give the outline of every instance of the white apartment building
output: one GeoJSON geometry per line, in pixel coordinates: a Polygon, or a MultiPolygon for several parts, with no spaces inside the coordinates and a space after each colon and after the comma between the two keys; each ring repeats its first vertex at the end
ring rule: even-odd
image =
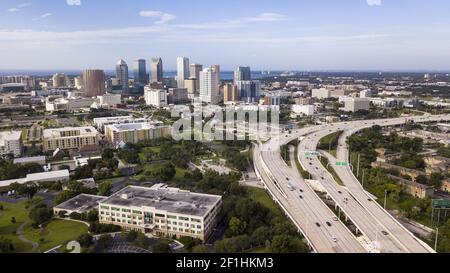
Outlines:
{"type": "Polygon", "coordinates": [[[158,107],[158,108],[167,106],[168,104],[167,92],[165,90],[161,89],[153,89],[148,86],[147,85],[144,89],[144,98],[146,102],[147,105],[158,107]]]}
{"type": "Polygon", "coordinates": [[[120,104],[121,104],[121,95],[119,94],[110,94],[108,93],[97,97],[99,100],[99,104],[102,105],[114,106],[120,104]]]}
{"type": "Polygon", "coordinates": [[[129,186],[112,195],[106,199],[99,202],[99,219],[100,223],[118,225],[125,229],[140,231],[146,233],[151,233],[160,236],[176,237],[187,236],[204,240],[208,238],[212,232],[218,221],[218,215],[221,210],[222,204],[222,197],[217,195],[212,195],[196,193],[185,191],[175,188],[170,188],[163,184],[157,184],[149,188],[143,187],[129,186]]]}
{"type": "Polygon", "coordinates": [[[292,108],[292,110],[296,116],[301,115],[310,116],[314,115],[314,109],[315,109],[314,105],[293,105],[292,108]]]}
{"type": "Polygon", "coordinates": [[[171,126],[164,126],[159,123],[143,122],[141,123],[129,123],[106,125],[105,128],[105,134],[108,141],[113,144],[117,145],[121,143],[133,143],[135,144],[141,142],[165,137],[169,137],[171,134],[171,126]]]}
{"type": "Polygon", "coordinates": [[[216,71],[212,68],[205,68],[204,70],[200,72],[200,79],[199,83],[200,93],[200,100],[207,103],[216,104],[219,102],[219,83],[217,82],[218,76],[216,75],[217,71],[216,71]]]}
{"type": "Polygon", "coordinates": [[[319,89],[312,89],[312,91],[311,96],[315,98],[322,99],[326,99],[331,97],[331,91],[325,88],[321,88],[319,89]]]}
{"type": "Polygon", "coordinates": [[[64,150],[65,149],[76,149],[80,148],[84,146],[93,145],[98,145],[99,141],[99,134],[97,130],[91,126],[86,127],[70,127],[51,129],[45,129],[43,132],[43,147],[44,151],[52,151],[58,149],[64,150]]]}
{"type": "Polygon", "coordinates": [[[360,91],[360,98],[371,98],[372,96],[372,91],[369,89],[365,90],[360,91]]]}
{"type": "Polygon", "coordinates": [[[0,132],[0,155],[2,156],[10,154],[12,154],[16,157],[17,157],[21,156],[23,147],[22,132],[20,131],[7,131],[3,132],[0,132]]]}
{"type": "Polygon", "coordinates": [[[346,99],[345,102],[345,107],[342,108],[343,111],[348,112],[356,112],[362,110],[370,110],[370,100],[363,98],[352,98],[350,99],[346,99]]]}

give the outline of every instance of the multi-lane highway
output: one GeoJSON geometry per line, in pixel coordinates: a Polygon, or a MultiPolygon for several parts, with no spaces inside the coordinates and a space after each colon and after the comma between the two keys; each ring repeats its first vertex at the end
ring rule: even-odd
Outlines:
{"type": "MultiPolygon", "coordinates": [[[[357,121],[316,126],[300,129],[288,134],[273,138],[255,150],[255,166],[267,189],[293,220],[317,252],[359,252],[363,251],[398,252],[434,252],[431,248],[413,235],[372,199],[363,189],[349,167],[335,167],[336,171],[344,185],[338,185],[316,156],[310,156],[309,152],[316,151],[317,144],[322,137],[337,131],[344,131],[339,143],[337,159],[325,153],[331,165],[336,165],[336,160],[347,161],[348,154],[345,142],[348,136],[360,130],[374,125],[389,126],[401,124],[406,122],[405,118],[398,119],[362,121],[357,121]],[[356,240],[347,228],[339,221],[330,222],[329,218],[334,219],[334,215],[302,178],[296,170],[286,165],[279,153],[279,147],[292,141],[304,135],[299,147],[298,159],[305,170],[311,173],[313,179],[318,180],[326,190],[328,194],[355,225],[362,234],[365,242],[365,249],[355,245],[356,240]],[[311,232],[311,223],[318,223],[311,232]],[[300,198],[298,193],[299,189],[303,191],[300,198]]],[[[450,120],[450,115],[440,116],[425,115],[421,117],[411,117],[407,119],[418,122],[450,120]]]]}
{"type": "Polygon", "coordinates": [[[278,150],[273,151],[269,150],[261,151],[259,147],[255,147],[255,168],[264,182],[267,188],[274,198],[281,206],[295,224],[307,238],[314,251],[324,253],[346,253],[365,252],[365,250],[357,240],[355,236],[347,229],[343,223],[336,219],[335,214],[329,209],[306,183],[297,171],[289,167],[282,159],[278,150]]]}

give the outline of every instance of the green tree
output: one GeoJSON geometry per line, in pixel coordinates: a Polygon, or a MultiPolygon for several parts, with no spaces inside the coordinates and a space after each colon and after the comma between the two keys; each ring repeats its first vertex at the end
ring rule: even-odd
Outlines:
{"type": "Polygon", "coordinates": [[[4,237],[0,237],[0,253],[6,253],[10,252],[14,250],[14,247],[11,240],[4,237]]]}
{"type": "Polygon", "coordinates": [[[278,235],[273,237],[272,241],[270,244],[270,248],[269,248],[272,253],[296,253],[300,252],[303,253],[308,252],[308,250],[304,243],[303,243],[296,237],[291,236],[287,235],[278,235]]]}
{"type": "Polygon", "coordinates": [[[244,233],[247,226],[246,222],[239,219],[240,218],[232,217],[229,222],[229,230],[232,236],[234,236],[239,235],[244,233]]]}
{"type": "Polygon", "coordinates": [[[170,247],[167,243],[163,242],[157,242],[152,248],[154,253],[169,253],[170,251],[170,247]]]}
{"type": "Polygon", "coordinates": [[[41,224],[51,219],[52,215],[52,210],[45,206],[41,206],[43,207],[36,207],[31,209],[29,213],[29,217],[33,222],[33,226],[36,227],[41,224]]]}
{"type": "Polygon", "coordinates": [[[193,247],[192,250],[193,253],[209,253],[209,251],[207,247],[203,245],[197,245],[193,247]]]}
{"type": "Polygon", "coordinates": [[[131,230],[127,232],[125,237],[128,242],[134,242],[138,236],[138,232],[134,230],[131,230]]]}
{"type": "Polygon", "coordinates": [[[252,243],[259,246],[264,244],[268,237],[270,237],[271,233],[269,228],[265,226],[260,226],[262,227],[258,227],[252,234],[251,239],[252,243]]]}
{"type": "Polygon", "coordinates": [[[93,239],[92,235],[91,235],[87,233],[80,235],[77,239],[77,240],[82,247],[87,248],[93,244],[93,239]]]}
{"type": "Polygon", "coordinates": [[[112,183],[110,181],[106,181],[101,183],[98,185],[98,195],[104,196],[108,196],[111,195],[111,191],[113,187],[112,183]]]}

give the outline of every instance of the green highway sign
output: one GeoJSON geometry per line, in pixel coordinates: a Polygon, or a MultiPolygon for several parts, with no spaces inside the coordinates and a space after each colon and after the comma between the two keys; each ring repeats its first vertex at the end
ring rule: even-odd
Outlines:
{"type": "Polygon", "coordinates": [[[436,199],[432,201],[432,205],[434,208],[449,209],[450,209],[450,200],[438,199],[436,199]]]}
{"type": "Polygon", "coordinates": [[[347,162],[336,162],[336,166],[351,166],[351,164],[347,162]]]}
{"type": "Polygon", "coordinates": [[[320,155],[319,152],[315,151],[308,151],[310,152],[306,152],[305,155],[308,156],[319,156],[320,155]]]}

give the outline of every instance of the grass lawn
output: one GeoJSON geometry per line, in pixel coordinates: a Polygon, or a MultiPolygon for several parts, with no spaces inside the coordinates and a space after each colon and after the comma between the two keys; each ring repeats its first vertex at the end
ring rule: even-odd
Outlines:
{"type": "Polygon", "coordinates": [[[263,189],[255,188],[247,188],[250,198],[257,202],[261,203],[263,205],[272,211],[274,214],[279,216],[283,214],[281,210],[275,202],[271,198],[268,193],[266,193],[263,189]]]}
{"type": "Polygon", "coordinates": [[[183,169],[176,167],[176,173],[173,179],[176,182],[180,182],[184,180],[185,180],[185,173],[188,172],[186,169],[183,169]]]}
{"type": "Polygon", "coordinates": [[[0,237],[4,237],[11,240],[14,247],[14,252],[22,253],[31,251],[32,246],[19,240],[15,233],[17,228],[23,223],[28,220],[28,212],[25,208],[25,202],[13,204],[11,203],[0,203],[3,207],[3,211],[0,211],[0,237]],[[16,223],[13,224],[11,221],[11,217],[15,217],[16,223]]]}
{"type": "Polygon", "coordinates": [[[39,244],[38,252],[43,252],[48,250],[59,245],[75,239],[82,234],[87,233],[88,229],[86,225],[81,223],[64,220],[52,220],[45,228],[39,229],[34,229],[30,226],[27,226],[24,230],[24,234],[27,239],[40,243],[39,244]],[[43,241],[40,239],[43,238],[43,241]]]}

